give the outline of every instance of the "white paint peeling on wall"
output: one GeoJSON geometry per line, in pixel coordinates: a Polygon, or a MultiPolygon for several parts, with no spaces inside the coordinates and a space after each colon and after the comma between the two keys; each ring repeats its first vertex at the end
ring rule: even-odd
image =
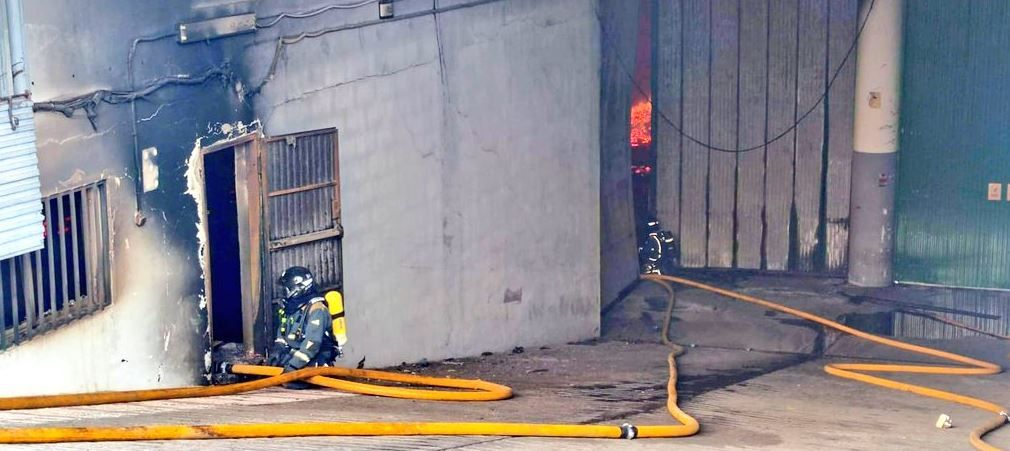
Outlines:
{"type": "MultiPolygon", "coordinates": [[[[206,263],[207,231],[203,219],[203,212],[205,208],[206,199],[204,189],[204,180],[201,138],[195,140],[187,165],[185,174],[187,187],[186,194],[192,197],[197,205],[198,217],[196,224],[198,243],[197,256],[200,269],[200,278],[206,283],[207,279],[206,275],[207,261],[206,263]]],[[[210,349],[204,353],[204,377],[207,381],[211,381],[212,355],[210,349]]],[[[208,301],[205,290],[199,294],[199,311],[208,312],[208,301]]],[[[204,333],[208,341],[211,336],[212,319],[208,316],[204,333]]]]}
{"type": "MultiPolygon", "coordinates": [[[[205,194],[203,190],[204,182],[201,148],[201,142],[202,138],[197,138],[194,143],[193,149],[188,160],[185,175],[187,183],[187,189],[184,194],[191,196],[197,205],[197,211],[203,211],[206,203],[205,194]]],[[[199,245],[198,252],[198,260],[201,271],[201,278],[205,280],[206,264],[206,258],[205,254],[207,239],[207,235],[206,228],[201,219],[196,224],[199,245]]],[[[205,307],[206,300],[201,300],[201,310],[205,307]]]]}

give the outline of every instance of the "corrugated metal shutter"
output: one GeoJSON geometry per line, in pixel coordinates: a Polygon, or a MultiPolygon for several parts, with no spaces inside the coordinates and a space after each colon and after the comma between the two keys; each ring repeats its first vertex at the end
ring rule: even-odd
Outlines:
{"type": "Polygon", "coordinates": [[[332,289],[341,286],[340,258],[342,229],[340,223],[339,178],[336,130],[329,129],[267,139],[265,161],[267,201],[265,208],[265,229],[268,234],[267,272],[264,282],[267,288],[266,299],[283,297],[283,290],[275,282],[287,267],[298,265],[307,267],[315,274],[317,284],[324,289],[332,289]]]}
{"type": "Polygon", "coordinates": [[[17,129],[12,131],[11,122],[8,118],[8,104],[0,101],[0,259],[6,259],[43,248],[43,220],[38,163],[35,135],[35,128],[31,102],[15,102],[13,115],[17,120],[17,129]]]}
{"type": "Polygon", "coordinates": [[[1010,58],[1006,55],[1010,40],[1010,2],[993,0],[962,2],[939,0],[905,2],[903,88],[902,92],[900,152],[897,182],[895,274],[897,281],[961,287],[1010,289],[1010,203],[1006,194],[1010,181],[1010,135],[1007,131],[1007,119],[1010,115],[1010,58]]]}

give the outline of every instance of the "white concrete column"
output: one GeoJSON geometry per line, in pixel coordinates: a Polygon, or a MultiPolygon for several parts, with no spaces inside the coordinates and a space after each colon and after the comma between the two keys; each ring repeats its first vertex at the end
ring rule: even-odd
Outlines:
{"type": "Polygon", "coordinates": [[[889,286],[893,281],[894,216],[897,152],[899,146],[902,42],[902,0],[863,0],[860,17],[867,21],[859,39],[857,53],[854,141],[855,150],[852,163],[852,186],[851,190],[848,281],[855,285],[869,287],[889,286]]]}

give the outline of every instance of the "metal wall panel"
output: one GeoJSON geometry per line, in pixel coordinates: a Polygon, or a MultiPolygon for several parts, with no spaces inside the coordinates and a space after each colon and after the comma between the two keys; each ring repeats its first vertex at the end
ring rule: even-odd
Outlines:
{"type": "Polygon", "coordinates": [[[336,133],[333,129],[268,139],[265,159],[266,165],[267,207],[265,212],[268,235],[266,267],[267,273],[263,278],[268,299],[283,296],[275,282],[285,269],[292,266],[304,266],[313,271],[321,288],[335,288],[342,284],[340,245],[342,231],[339,220],[339,175],[337,164],[336,133]]]}
{"type": "Polygon", "coordinates": [[[655,36],[657,53],[656,94],[658,109],[670,116],[673,110],[685,133],[714,147],[733,149],[758,147],[739,154],[717,152],[681,136],[659,119],[657,126],[657,211],[666,228],[676,229],[682,265],[690,267],[730,267],[754,269],[841,272],[847,264],[848,179],[852,150],[852,107],[855,78],[854,56],[842,62],[855,37],[857,0],[657,0],[659,12],[655,36]],[[825,97],[829,78],[841,67],[839,76],[825,97]],[[799,118],[812,107],[813,111],[794,128],[799,118]]]}
{"type": "MultiPolygon", "coordinates": [[[[826,198],[824,221],[826,229],[826,267],[831,268],[844,268],[848,253],[848,222],[850,202],[851,164],[854,147],[853,138],[854,102],[845,100],[855,98],[855,83],[834,83],[828,93],[827,120],[832,126],[828,128],[826,198]]],[[[855,64],[842,64],[856,36],[858,23],[858,3],[848,0],[829,0],[828,57],[828,68],[841,67],[840,80],[855,79],[855,64]]]]}
{"type": "Polygon", "coordinates": [[[792,221],[792,200],[794,189],[793,167],[795,150],[795,132],[788,130],[796,120],[797,23],[798,1],[794,0],[770,1],[768,62],[769,68],[769,84],[767,126],[769,139],[780,136],[784,132],[788,133],[768,145],[766,161],[765,234],[764,248],[765,268],[771,270],[788,270],[789,260],[790,238],[793,232],[792,221]]]}
{"type": "Polygon", "coordinates": [[[654,90],[653,100],[655,104],[653,122],[657,138],[654,143],[656,154],[656,172],[665,176],[656,178],[656,197],[660,199],[677,199],[674,201],[657,203],[657,219],[676,236],[680,236],[681,205],[680,207],[682,138],[678,130],[683,127],[681,111],[683,50],[681,43],[682,27],[682,6],[680,0],[659,0],[656,5],[656,23],[664,25],[656,28],[656,42],[662,44],[655,47],[656,59],[654,70],[656,86],[654,90]]]}
{"type": "MultiPolygon", "coordinates": [[[[750,147],[763,143],[768,139],[766,126],[768,90],[768,3],[764,1],[742,1],[740,16],[740,62],[739,125],[738,142],[740,147],[750,147]]],[[[754,151],[736,155],[737,159],[736,254],[736,267],[751,269],[762,268],[762,246],[764,230],[765,162],[767,150],[763,147],[754,151]]]]}
{"type": "Polygon", "coordinates": [[[16,130],[11,128],[11,122],[8,118],[8,104],[0,101],[0,260],[41,249],[43,245],[43,219],[34,123],[32,107],[28,101],[15,106],[13,116],[17,122],[16,130]]]}
{"type": "Polygon", "coordinates": [[[898,170],[895,275],[899,281],[969,287],[1010,289],[1010,202],[1006,193],[1010,187],[1010,136],[1007,132],[1007,119],[1010,115],[1010,57],[1006,56],[1010,43],[1010,3],[999,0],[980,0],[969,2],[952,2],[940,0],[906,1],[900,156],[898,170]],[[991,183],[996,189],[990,200],[988,189],[991,183]]]}
{"type": "Polygon", "coordinates": [[[269,234],[271,239],[281,239],[329,229],[334,227],[333,206],[335,190],[334,162],[332,133],[302,137],[290,142],[286,140],[277,140],[270,142],[268,152],[269,190],[271,194],[269,200],[269,234]],[[313,187],[317,188],[297,192],[292,191],[313,187]],[[289,194],[277,195],[285,192],[289,194]]]}
{"type": "MultiPolygon", "coordinates": [[[[818,231],[821,224],[821,213],[823,172],[827,169],[823,155],[826,150],[824,135],[825,107],[823,102],[817,103],[824,96],[827,80],[827,32],[828,24],[826,0],[800,0],[798,13],[799,39],[796,107],[798,116],[804,114],[813,107],[812,111],[797,127],[795,158],[793,172],[795,181],[794,192],[794,223],[796,236],[792,243],[795,249],[793,267],[802,271],[813,271],[815,267],[815,253],[823,249],[818,246],[820,237],[818,231]]],[[[852,103],[853,99],[845,99],[846,102],[852,103]]]]}
{"type": "MultiPolygon", "coordinates": [[[[710,142],[718,147],[733,148],[737,146],[739,66],[739,0],[711,0],[711,59],[710,142]]],[[[709,151],[708,230],[708,267],[728,268],[733,266],[734,249],[736,193],[736,166],[737,154],[709,151]]]]}
{"type": "MultiPolygon", "coordinates": [[[[683,0],[683,47],[684,51],[683,82],[683,131],[703,142],[709,142],[711,138],[709,113],[710,101],[710,34],[711,4],[706,0],[683,0]]],[[[693,142],[683,141],[681,174],[682,186],[680,202],[682,214],[681,221],[681,264],[687,267],[702,267],[707,265],[708,235],[707,231],[709,150],[693,142]]],[[[673,199],[657,199],[657,203],[673,201],[673,199]]]]}
{"type": "Polygon", "coordinates": [[[931,305],[962,313],[903,311],[895,312],[893,320],[893,334],[899,337],[919,339],[953,339],[974,336],[983,336],[990,334],[1004,336],[1010,335],[1010,293],[984,290],[942,289],[932,289],[928,295],[931,305]],[[945,320],[969,326],[968,328],[945,322],[945,320]]]}
{"type": "Polygon", "coordinates": [[[342,275],[340,266],[341,258],[341,244],[339,239],[326,239],[293,246],[272,252],[270,262],[270,273],[277,276],[268,280],[273,288],[273,298],[279,298],[284,296],[282,287],[275,283],[276,279],[287,268],[293,266],[306,266],[312,270],[319,287],[323,289],[332,289],[342,285],[342,275]]]}

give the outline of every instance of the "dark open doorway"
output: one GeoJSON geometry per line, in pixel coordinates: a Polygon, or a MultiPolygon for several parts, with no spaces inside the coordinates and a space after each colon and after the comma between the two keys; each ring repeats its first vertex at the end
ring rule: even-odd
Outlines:
{"type": "Polygon", "coordinates": [[[216,342],[235,343],[243,343],[241,273],[238,213],[236,191],[235,153],[232,147],[204,155],[205,184],[207,219],[207,227],[211,298],[212,339],[216,342]]]}

